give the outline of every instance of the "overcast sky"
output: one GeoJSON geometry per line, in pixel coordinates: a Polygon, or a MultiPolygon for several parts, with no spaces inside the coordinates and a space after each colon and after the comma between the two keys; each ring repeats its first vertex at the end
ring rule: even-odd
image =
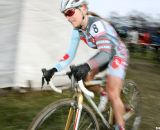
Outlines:
{"type": "Polygon", "coordinates": [[[111,11],[117,12],[121,15],[123,15],[128,14],[126,13],[132,10],[136,10],[146,13],[155,17],[158,17],[158,13],[160,18],[160,0],[89,0],[89,4],[90,10],[92,10],[98,13],[103,16],[108,16],[111,11]]]}

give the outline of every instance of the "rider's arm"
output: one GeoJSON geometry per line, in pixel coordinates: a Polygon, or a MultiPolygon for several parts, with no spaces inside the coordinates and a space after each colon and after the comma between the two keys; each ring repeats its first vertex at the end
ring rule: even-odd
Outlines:
{"type": "Polygon", "coordinates": [[[69,65],[74,58],[79,44],[80,38],[78,30],[74,29],[72,33],[72,36],[70,41],[70,45],[66,53],[60,61],[55,65],[53,66],[58,70],[56,71],[60,71],[68,65],[69,65]]]}
{"type": "Polygon", "coordinates": [[[98,21],[94,23],[91,26],[90,30],[90,34],[95,38],[97,47],[99,51],[99,53],[95,56],[91,58],[88,62],[89,65],[91,69],[97,69],[95,70],[102,68],[107,64],[108,64],[111,59],[115,53],[116,53],[114,47],[115,49],[116,44],[119,44],[117,33],[115,31],[112,26],[107,23],[104,25],[105,24],[100,21],[98,21]]]}

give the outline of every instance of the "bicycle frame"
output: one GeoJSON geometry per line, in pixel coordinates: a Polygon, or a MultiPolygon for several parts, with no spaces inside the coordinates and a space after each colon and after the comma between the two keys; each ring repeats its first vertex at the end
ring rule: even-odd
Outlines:
{"type": "MultiPolygon", "coordinates": [[[[72,88],[76,89],[73,91],[75,91],[74,98],[76,99],[77,103],[76,116],[74,122],[74,129],[72,130],[78,130],[78,126],[81,115],[81,113],[83,106],[84,97],[85,97],[92,107],[94,111],[98,114],[101,119],[106,126],[106,127],[110,129],[111,127],[110,125],[104,117],[102,113],[99,110],[97,106],[93,100],[91,99],[94,97],[94,93],[86,89],[84,85],[82,80],[80,81],[78,81],[78,85],[75,85],[74,77],[72,75],[71,80],[71,88],[72,88]]],[[[69,111],[69,112],[65,128],[65,130],[68,130],[71,124],[71,121],[73,117],[74,108],[72,106],[69,111]]],[[[49,82],[50,85],[53,90],[59,93],[62,93],[62,90],[57,88],[53,85],[53,82],[49,82]]],[[[67,74],[61,73],[57,73],[56,76],[60,76],[65,75],[67,74]]],[[[74,107],[74,104],[73,105],[74,107]]]]}

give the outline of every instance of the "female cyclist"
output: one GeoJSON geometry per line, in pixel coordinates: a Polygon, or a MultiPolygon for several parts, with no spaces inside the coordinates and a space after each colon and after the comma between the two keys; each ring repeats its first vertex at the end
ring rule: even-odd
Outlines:
{"type": "MultiPolygon", "coordinates": [[[[76,65],[74,74],[77,80],[84,79],[88,80],[93,78],[94,75],[99,72],[107,69],[107,88],[106,86],[107,95],[112,104],[113,109],[115,116],[116,121],[115,130],[124,130],[125,123],[123,119],[124,110],[124,106],[121,100],[120,95],[121,90],[123,85],[123,81],[125,77],[125,71],[127,64],[128,55],[126,47],[117,34],[113,27],[105,20],[93,14],[88,12],[88,4],[87,0],[62,0],[61,5],[61,11],[65,16],[68,21],[72,24],[73,28],[70,44],[70,46],[67,52],[59,62],[51,69],[46,72],[44,76],[47,81],[50,81],[51,77],[53,76],[55,72],[59,72],[68,65],[70,64],[74,57],[78,46],[81,39],[90,47],[94,49],[98,49],[100,51],[85,63],[77,66],[76,65]]],[[[106,94],[105,90],[101,89],[95,89],[95,91],[99,92],[102,98],[98,107],[102,112],[107,101],[106,94]]]]}

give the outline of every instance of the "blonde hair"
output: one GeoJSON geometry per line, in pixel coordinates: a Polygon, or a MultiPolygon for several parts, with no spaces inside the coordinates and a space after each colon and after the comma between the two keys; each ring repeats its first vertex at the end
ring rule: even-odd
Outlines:
{"type": "Polygon", "coordinates": [[[102,19],[107,22],[111,24],[111,22],[107,20],[107,19],[102,17],[96,13],[91,11],[88,11],[87,14],[88,15],[94,16],[102,19]]]}

